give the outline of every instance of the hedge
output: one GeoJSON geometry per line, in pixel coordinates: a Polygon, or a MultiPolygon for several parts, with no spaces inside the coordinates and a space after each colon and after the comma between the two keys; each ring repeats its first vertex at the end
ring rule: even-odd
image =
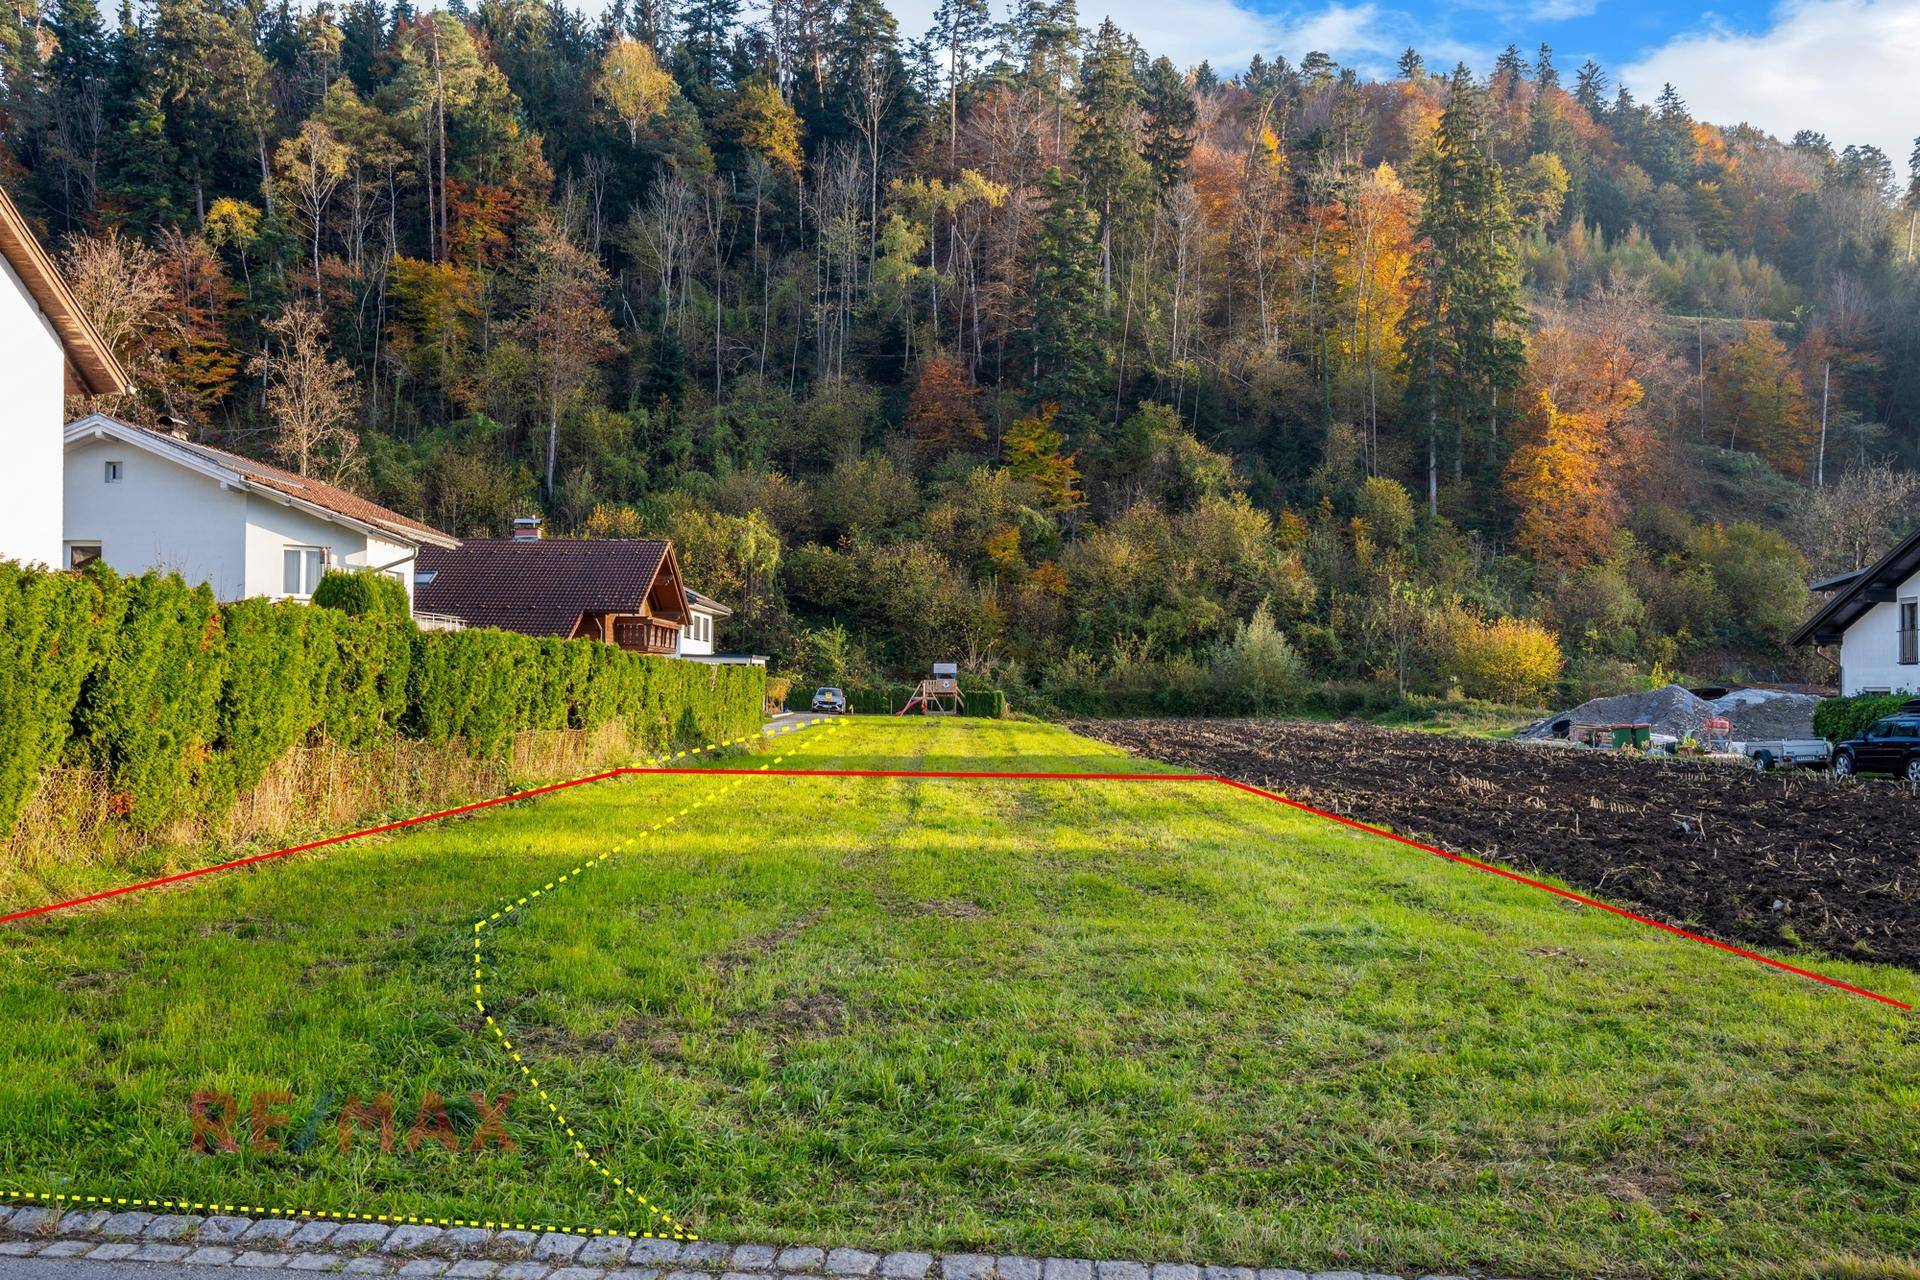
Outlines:
{"type": "Polygon", "coordinates": [[[628,653],[606,644],[533,638],[501,631],[424,632],[390,614],[389,602],[356,585],[340,594],[356,611],[256,599],[218,606],[207,588],[155,573],[124,579],[97,564],[78,574],[34,571],[0,561],[0,836],[10,832],[45,770],[59,763],[96,769],[107,776],[114,812],[146,832],[183,818],[220,815],[291,747],[325,740],[360,751],[398,734],[438,742],[460,739],[474,756],[502,758],[520,730],[600,727],[617,719],[644,749],[701,744],[752,732],[760,726],[766,673],[759,667],[701,664],[628,653]]]}
{"type": "Polygon", "coordinates": [[[1834,743],[1860,738],[1875,721],[1898,712],[1914,695],[1902,693],[1889,695],[1873,694],[1823,700],[1816,705],[1813,718],[1815,734],[1834,743]]]}
{"type": "MultiPolygon", "coordinates": [[[[899,711],[913,694],[915,686],[906,684],[850,688],[846,690],[850,711],[855,714],[892,714],[899,711]]],[[[1003,690],[968,688],[962,685],[965,703],[958,714],[971,717],[1002,718],[1008,713],[1008,699],[1003,690]]]]}

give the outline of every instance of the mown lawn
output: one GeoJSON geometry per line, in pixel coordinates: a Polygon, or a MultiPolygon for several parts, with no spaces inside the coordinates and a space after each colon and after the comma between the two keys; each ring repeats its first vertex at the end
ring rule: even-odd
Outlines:
{"type": "MultiPolygon", "coordinates": [[[[573,1152],[531,1095],[511,1107],[512,1154],[338,1152],[332,1118],[347,1095],[392,1091],[403,1135],[425,1089],[447,1096],[462,1134],[471,1126],[467,1093],[525,1087],[473,1006],[473,922],[622,842],[633,846],[521,907],[482,935],[487,1005],[591,1154],[705,1236],[1424,1272],[1479,1267],[1505,1274],[1745,1275],[1838,1250],[1887,1259],[1920,1249],[1920,1037],[1913,1017],[1211,785],[652,777],[595,785],[405,835],[0,930],[0,1187],[658,1229],[573,1152]],[[290,1091],[297,1128],[323,1102],[314,1140],[299,1153],[190,1154],[188,1094],[290,1091]],[[728,787],[654,835],[652,824],[728,787]]],[[[791,736],[736,764],[1095,771],[1157,768],[1047,726],[1007,722],[866,720],[791,736]]],[[[1920,1002],[1916,975],[1833,961],[1815,967],[1920,1002]]]]}

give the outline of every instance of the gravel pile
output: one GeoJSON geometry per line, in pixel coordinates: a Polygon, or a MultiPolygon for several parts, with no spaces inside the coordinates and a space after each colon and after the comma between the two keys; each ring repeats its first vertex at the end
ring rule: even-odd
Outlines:
{"type": "Polygon", "coordinates": [[[1534,723],[1517,736],[1530,739],[1566,738],[1572,726],[1629,723],[1650,723],[1655,742],[1699,738],[1701,723],[1710,717],[1730,720],[1734,741],[1813,737],[1813,711],[1819,700],[1812,695],[1754,688],[1736,689],[1716,698],[1704,699],[1679,685],[1669,685],[1659,689],[1593,699],[1574,708],[1534,723]]]}

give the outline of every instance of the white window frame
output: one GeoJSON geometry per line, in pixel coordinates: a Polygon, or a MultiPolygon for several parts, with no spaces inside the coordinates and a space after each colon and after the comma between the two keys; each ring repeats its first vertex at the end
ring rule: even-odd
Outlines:
{"type": "Polygon", "coordinates": [[[310,599],[329,566],[331,550],[323,546],[296,544],[285,544],[283,548],[282,562],[283,588],[282,594],[288,598],[303,600],[310,599]],[[295,567],[288,558],[296,555],[300,556],[299,567],[292,575],[288,572],[295,567]],[[313,568],[311,579],[307,580],[305,571],[310,562],[313,568]],[[288,581],[295,577],[301,580],[290,586],[288,581]]]}
{"type": "Polygon", "coordinates": [[[107,459],[104,463],[104,483],[111,484],[121,483],[124,476],[124,464],[122,460],[116,459],[107,459]]]}

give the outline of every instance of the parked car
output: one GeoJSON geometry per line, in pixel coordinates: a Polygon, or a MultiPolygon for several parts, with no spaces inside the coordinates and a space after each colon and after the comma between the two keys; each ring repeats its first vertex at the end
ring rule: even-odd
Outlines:
{"type": "Polygon", "coordinates": [[[1892,774],[1920,784],[1920,715],[1902,714],[1881,719],[1868,728],[1862,737],[1841,743],[1834,750],[1832,768],[1835,775],[1844,777],[1858,773],[1892,774]]]}
{"type": "Polygon", "coordinates": [[[842,689],[831,687],[821,687],[816,690],[811,703],[811,710],[818,713],[845,714],[848,710],[846,697],[842,689]]]}

